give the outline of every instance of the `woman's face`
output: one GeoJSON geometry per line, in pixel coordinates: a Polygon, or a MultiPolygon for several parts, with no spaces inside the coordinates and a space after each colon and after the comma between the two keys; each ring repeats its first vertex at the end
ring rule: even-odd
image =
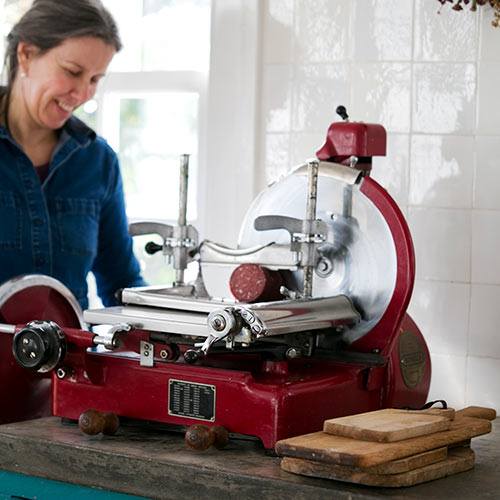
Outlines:
{"type": "Polygon", "coordinates": [[[75,109],[93,97],[96,91],[97,83],[104,74],[115,52],[115,48],[98,38],[87,36],[75,38],[70,38],[58,46],[40,55],[38,49],[32,45],[19,42],[18,51],[19,66],[16,81],[21,86],[22,104],[26,109],[29,117],[37,127],[55,130],[61,127],[71,115],[75,109]],[[20,76],[23,71],[26,76],[20,76]]]}

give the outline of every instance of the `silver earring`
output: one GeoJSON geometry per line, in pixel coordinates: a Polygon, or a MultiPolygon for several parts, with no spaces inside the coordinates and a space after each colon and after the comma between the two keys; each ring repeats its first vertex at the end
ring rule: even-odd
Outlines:
{"type": "Polygon", "coordinates": [[[25,72],[23,71],[20,72],[20,77],[23,78],[25,78],[27,76],[25,72]]]}

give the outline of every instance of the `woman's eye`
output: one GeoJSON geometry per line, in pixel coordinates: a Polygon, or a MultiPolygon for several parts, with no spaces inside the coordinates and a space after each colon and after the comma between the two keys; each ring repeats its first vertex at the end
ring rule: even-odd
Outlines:
{"type": "Polygon", "coordinates": [[[74,77],[78,77],[81,73],[80,71],[75,71],[68,69],[66,69],[66,72],[70,75],[74,77]]]}

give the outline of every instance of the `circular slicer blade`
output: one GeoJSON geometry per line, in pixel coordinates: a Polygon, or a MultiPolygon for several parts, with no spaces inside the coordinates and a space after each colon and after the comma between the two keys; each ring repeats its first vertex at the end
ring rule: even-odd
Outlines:
{"type": "MultiPolygon", "coordinates": [[[[323,220],[328,226],[328,240],[320,247],[320,253],[333,263],[333,268],[328,275],[321,276],[314,272],[312,297],[344,295],[349,296],[362,317],[361,323],[346,329],[342,336],[347,342],[353,342],[371,330],[380,319],[388,306],[394,290],[396,280],[397,264],[395,245],[388,225],[380,211],[360,190],[362,183],[352,186],[333,178],[320,175],[318,179],[317,218],[323,220]],[[348,195],[352,196],[351,215],[344,211],[344,198],[348,195]]],[[[267,188],[254,201],[246,215],[240,232],[239,245],[242,248],[273,242],[280,244],[290,244],[290,234],[285,230],[258,231],[254,229],[254,220],[260,215],[280,215],[304,219],[306,211],[307,189],[307,176],[292,174],[267,188]]],[[[302,270],[292,272],[298,290],[302,282],[302,270]]]]}

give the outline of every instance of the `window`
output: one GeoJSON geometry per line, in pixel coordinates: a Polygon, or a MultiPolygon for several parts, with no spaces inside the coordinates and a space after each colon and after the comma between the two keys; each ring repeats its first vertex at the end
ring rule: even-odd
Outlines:
{"type": "MultiPolygon", "coordinates": [[[[96,96],[75,113],[109,142],[119,156],[123,177],[127,211],[130,221],[152,219],[175,224],[178,214],[179,156],[185,153],[190,154],[188,209],[188,221],[198,226],[199,200],[200,136],[203,128],[210,52],[210,26],[211,0],[102,0],[117,21],[124,47],[114,58],[108,70],[108,75],[101,82],[96,96]]],[[[161,238],[136,237],[135,248],[146,280],[152,284],[173,282],[174,271],[167,266],[161,253],[149,257],[143,250],[144,244],[151,240],[161,243],[161,238]]],[[[30,6],[32,0],[0,0],[3,40],[12,26],[30,6]]]]}

